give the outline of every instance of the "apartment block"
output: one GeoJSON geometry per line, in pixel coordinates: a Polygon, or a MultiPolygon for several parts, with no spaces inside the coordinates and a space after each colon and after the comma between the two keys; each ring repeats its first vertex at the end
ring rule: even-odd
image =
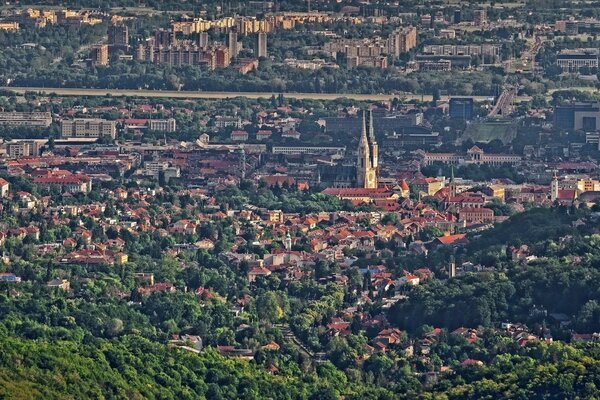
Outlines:
{"type": "Polygon", "coordinates": [[[108,45],[106,44],[101,44],[92,47],[91,56],[92,64],[97,65],[106,66],[109,64],[108,45]]]}
{"type": "Polygon", "coordinates": [[[80,119],[66,120],[61,121],[61,138],[97,138],[107,136],[113,139],[116,139],[116,121],[110,121],[102,119],[82,118],[78,118],[80,119]]]}
{"type": "Polygon", "coordinates": [[[174,118],[172,118],[167,119],[149,120],[149,129],[155,131],[167,132],[171,133],[176,131],[176,121],[174,118]]]}
{"type": "Polygon", "coordinates": [[[0,125],[9,126],[14,126],[41,127],[48,128],[52,123],[52,117],[50,112],[0,112],[0,125]]]}
{"type": "Polygon", "coordinates": [[[392,32],[388,39],[389,53],[394,56],[398,57],[402,54],[408,52],[416,46],[417,40],[417,31],[415,27],[406,27],[404,28],[400,28],[392,32]]]}

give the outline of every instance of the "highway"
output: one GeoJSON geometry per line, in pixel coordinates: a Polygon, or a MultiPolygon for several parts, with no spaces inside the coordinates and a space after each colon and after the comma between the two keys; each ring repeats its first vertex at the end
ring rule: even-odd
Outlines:
{"type": "MultiPolygon", "coordinates": [[[[20,94],[27,92],[36,92],[48,94],[54,93],[60,96],[99,96],[103,97],[109,95],[117,97],[149,97],[195,99],[211,99],[215,100],[242,97],[250,99],[269,98],[274,95],[276,96],[281,93],[275,92],[215,92],[160,90],[142,90],[108,89],[69,88],[27,87],[0,87],[1,90],[8,90],[20,94]]],[[[408,100],[431,101],[432,95],[400,94],[396,95],[386,94],[318,93],[283,93],[285,97],[303,100],[334,100],[340,98],[347,98],[358,101],[388,101],[393,98],[396,97],[408,100]]],[[[473,97],[475,101],[485,101],[489,96],[465,96],[468,97],[473,97]]],[[[450,96],[441,96],[441,100],[447,100],[450,96]]]]}

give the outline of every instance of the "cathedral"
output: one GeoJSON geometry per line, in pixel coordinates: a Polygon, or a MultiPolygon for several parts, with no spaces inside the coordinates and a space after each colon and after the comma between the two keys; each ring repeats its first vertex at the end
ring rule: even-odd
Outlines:
{"type": "Polygon", "coordinates": [[[362,130],[358,148],[358,157],[356,166],[339,165],[333,166],[321,166],[318,171],[318,183],[335,188],[361,188],[376,189],[378,186],[378,146],[373,125],[373,117],[371,111],[364,111],[362,118],[362,130]]]}
{"type": "Polygon", "coordinates": [[[366,113],[363,113],[363,126],[358,149],[358,156],[356,182],[356,187],[373,189],[378,187],[378,145],[376,141],[373,124],[373,119],[372,112],[369,110],[369,120],[367,125],[366,113]]]}

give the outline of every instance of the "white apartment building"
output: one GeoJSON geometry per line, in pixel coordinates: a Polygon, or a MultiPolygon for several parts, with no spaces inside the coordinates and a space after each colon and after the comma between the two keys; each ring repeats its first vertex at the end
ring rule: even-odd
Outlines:
{"type": "Polygon", "coordinates": [[[149,120],[149,129],[155,131],[167,132],[171,133],[176,131],[176,121],[174,118],[167,119],[149,120]]]}
{"type": "Polygon", "coordinates": [[[61,138],[98,138],[108,136],[115,140],[116,136],[116,121],[112,121],[95,118],[79,118],[71,120],[65,120],[61,121],[61,138]]]}

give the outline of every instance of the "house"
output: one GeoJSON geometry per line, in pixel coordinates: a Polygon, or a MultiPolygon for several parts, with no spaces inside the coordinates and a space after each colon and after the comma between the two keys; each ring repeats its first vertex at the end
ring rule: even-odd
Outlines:
{"type": "Polygon", "coordinates": [[[186,347],[190,347],[196,350],[202,350],[203,346],[203,342],[201,336],[189,335],[186,334],[184,335],[173,334],[168,342],[172,345],[186,347]]]}
{"type": "Polygon", "coordinates": [[[138,293],[139,293],[143,295],[149,295],[156,292],[173,293],[177,290],[176,289],[173,284],[166,282],[162,282],[164,283],[156,283],[156,284],[143,287],[137,289],[138,293]]]}
{"type": "Polygon", "coordinates": [[[3,198],[7,197],[9,193],[9,182],[2,178],[0,178],[0,197],[3,198]]]}
{"type": "Polygon", "coordinates": [[[64,279],[53,279],[47,283],[47,286],[53,288],[58,288],[63,290],[64,291],[69,291],[70,289],[70,283],[68,280],[64,279]]]}
{"type": "Polygon", "coordinates": [[[272,131],[270,130],[259,130],[256,134],[256,139],[259,140],[264,140],[269,139],[272,135],[272,131]]]}
{"type": "Polygon", "coordinates": [[[416,275],[410,274],[408,274],[398,279],[398,284],[402,286],[415,286],[419,285],[420,281],[420,278],[416,275]]]}
{"type": "Polygon", "coordinates": [[[273,341],[271,341],[262,347],[263,349],[273,351],[277,351],[280,349],[280,345],[273,341]]]}
{"type": "Polygon", "coordinates": [[[251,284],[253,282],[258,278],[256,277],[262,276],[266,277],[271,275],[272,272],[268,269],[260,266],[258,267],[252,268],[248,273],[248,280],[251,284]]]}
{"type": "Polygon", "coordinates": [[[117,252],[119,253],[115,253],[113,257],[114,263],[117,265],[125,265],[128,261],[128,256],[127,254],[122,252],[117,252]]]}
{"type": "Polygon", "coordinates": [[[482,361],[473,359],[465,359],[461,364],[462,367],[477,366],[479,367],[484,365],[484,363],[482,361]]]}
{"type": "Polygon", "coordinates": [[[482,207],[464,207],[459,210],[459,220],[468,224],[477,223],[488,223],[494,221],[494,214],[493,210],[488,208],[482,207]]]}
{"type": "Polygon", "coordinates": [[[8,282],[17,283],[21,282],[21,277],[14,275],[16,274],[10,273],[0,273],[0,282],[8,282]]]}
{"type": "Polygon", "coordinates": [[[247,360],[254,360],[254,353],[251,349],[236,348],[233,346],[217,346],[217,350],[222,356],[229,357],[241,358],[247,360]]]}
{"type": "Polygon", "coordinates": [[[247,132],[245,131],[237,130],[233,130],[230,135],[230,139],[233,141],[237,141],[244,142],[248,140],[249,136],[247,132]]]}
{"type": "Polygon", "coordinates": [[[204,239],[199,241],[194,244],[198,249],[203,250],[212,250],[214,247],[214,243],[212,240],[208,239],[204,239]]]}
{"type": "Polygon", "coordinates": [[[434,240],[434,244],[440,246],[452,246],[463,245],[467,243],[467,241],[466,234],[456,234],[452,235],[448,234],[438,238],[434,240]]]}

